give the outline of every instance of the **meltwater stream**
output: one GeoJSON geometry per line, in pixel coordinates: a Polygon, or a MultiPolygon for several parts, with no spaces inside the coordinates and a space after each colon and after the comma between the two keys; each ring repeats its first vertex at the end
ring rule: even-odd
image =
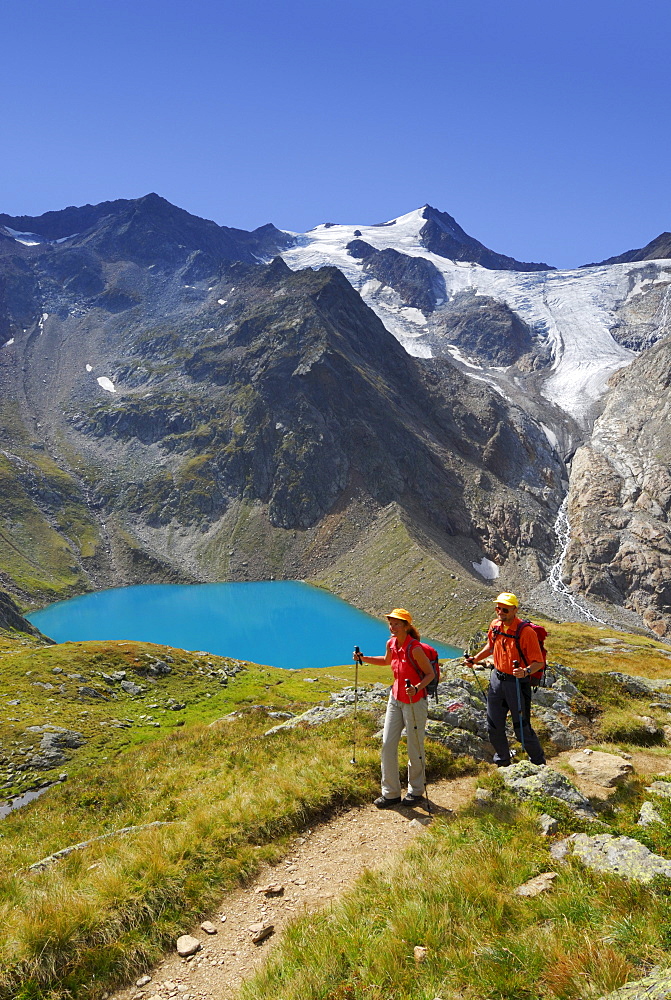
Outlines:
{"type": "MultiPolygon", "coordinates": [[[[288,669],[305,668],[315,669],[351,663],[353,646],[358,645],[367,655],[383,655],[389,634],[386,622],[362,612],[320,588],[297,582],[264,582],[185,585],[141,585],[96,592],[54,604],[29,616],[31,622],[57,642],[95,640],[137,640],[215,654],[288,669]]],[[[430,640],[443,658],[460,656],[461,650],[430,640]]],[[[421,630],[421,609],[411,609],[421,630]]]]}
{"type": "Polygon", "coordinates": [[[562,577],[563,566],[570,540],[570,527],[567,510],[568,502],[568,493],[564,499],[558,512],[554,528],[558,543],[561,547],[558,559],[552,567],[548,579],[552,591],[570,605],[571,609],[585,619],[606,625],[608,623],[599,618],[583,607],[574,595],[563,582],[562,577]]]}

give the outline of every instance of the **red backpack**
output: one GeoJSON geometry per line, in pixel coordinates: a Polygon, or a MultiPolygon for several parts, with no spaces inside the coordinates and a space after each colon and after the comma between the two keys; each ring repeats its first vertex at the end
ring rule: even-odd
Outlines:
{"type": "MultiPolygon", "coordinates": [[[[543,667],[530,675],[530,682],[533,687],[537,687],[542,684],[547,663],[547,652],[544,643],[548,633],[543,626],[528,620],[522,620],[513,636],[520,656],[525,666],[528,666],[528,661],[522,650],[519,638],[522,630],[525,626],[529,626],[535,631],[539,644],[543,660],[543,667]]],[[[494,637],[501,635],[510,635],[510,633],[505,633],[495,627],[492,631],[494,637]]]]}
{"type": "Polygon", "coordinates": [[[409,663],[418,674],[421,680],[424,676],[414,662],[414,660],[410,655],[411,650],[417,647],[421,647],[426,655],[434,671],[434,679],[426,686],[427,695],[433,695],[437,701],[438,697],[437,690],[440,679],[440,673],[439,654],[435,649],[426,643],[413,639],[406,649],[406,655],[409,663]]]}

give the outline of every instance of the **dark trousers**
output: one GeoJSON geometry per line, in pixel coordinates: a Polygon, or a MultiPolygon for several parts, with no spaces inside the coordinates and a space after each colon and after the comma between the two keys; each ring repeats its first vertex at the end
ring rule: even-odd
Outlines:
{"type": "MultiPolygon", "coordinates": [[[[517,685],[515,679],[512,675],[503,679],[498,675],[496,670],[492,670],[487,695],[487,722],[489,739],[495,750],[494,763],[501,765],[510,764],[510,750],[506,733],[506,717],[510,712],[516,736],[520,742],[520,714],[518,708],[517,685]]],[[[531,688],[529,681],[520,681],[519,687],[521,695],[524,747],[531,761],[536,764],[545,764],[545,757],[537,736],[530,724],[531,688]]]]}

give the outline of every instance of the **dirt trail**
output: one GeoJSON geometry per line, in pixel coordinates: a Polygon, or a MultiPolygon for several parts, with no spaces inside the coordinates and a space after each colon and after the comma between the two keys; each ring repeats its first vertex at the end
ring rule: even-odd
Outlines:
{"type": "MultiPolygon", "coordinates": [[[[132,987],[113,994],[108,1000],[170,1000],[233,1000],[241,983],[257,970],[280,939],[283,927],[297,915],[317,910],[332,903],[348,890],[365,870],[383,868],[423,830],[421,823],[412,825],[412,819],[427,820],[425,808],[400,808],[380,810],[369,804],[344,811],[295,839],[287,856],[275,866],[266,866],[251,883],[225,897],[219,910],[209,916],[217,931],[216,935],[209,935],[198,925],[188,932],[201,941],[202,949],[188,961],[172,952],[151,973],[151,981],[143,987],[132,987]],[[248,928],[252,923],[271,921],[275,932],[260,945],[253,945],[248,928]],[[260,889],[279,882],[284,888],[282,895],[267,897],[260,889]]],[[[429,787],[434,816],[457,810],[470,801],[478,782],[477,776],[439,781],[429,787]]],[[[642,751],[631,755],[635,771],[641,776],[665,770],[665,763],[658,755],[642,751]]],[[[589,797],[604,799],[615,792],[570,772],[570,780],[589,797]]],[[[573,751],[567,751],[550,761],[550,766],[564,771],[573,751]]]]}
{"type": "MultiPolygon", "coordinates": [[[[413,819],[427,819],[425,808],[402,808],[379,810],[371,804],[347,810],[296,838],[287,856],[277,865],[265,867],[251,883],[225,897],[219,910],[209,916],[218,931],[210,936],[197,925],[188,932],[201,941],[202,950],[186,961],[173,953],[151,972],[151,981],[141,988],[133,987],[112,994],[109,1000],[168,1000],[171,996],[183,1000],[227,1000],[234,997],[240,984],[260,967],[281,936],[282,928],[297,915],[317,910],[330,904],[348,890],[365,870],[382,868],[423,830],[422,824],[412,824],[413,819]],[[273,922],[274,934],[258,946],[252,943],[248,927],[259,920],[273,922]],[[285,888],[282,895],[269,897],[258,891],[272,883],[280,883],[285,888]]],[[[429,787],[434,816],[458,810],[472,798],[478,778],[469,777],[437,782],[429,787]]]]}

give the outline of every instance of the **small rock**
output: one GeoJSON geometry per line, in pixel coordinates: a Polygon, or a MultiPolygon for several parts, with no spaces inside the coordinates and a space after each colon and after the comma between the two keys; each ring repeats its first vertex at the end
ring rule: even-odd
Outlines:
{"type": "Polygon", "coordinates": [[[653,823],[665,823],[662,817],[657,811],[651,802],[645,801],[641,807],[637,824],[643,826],[647,826],[653,823]]]}
{"type": "Polygon", "coordinates": [[[409,823],[409,827],[412,829],[422,829],[429,824],[431,820],[430,817],[413,818],[409,823]]]}
{"type": "Polygon", "coordinates": [[[274,929],[274,925],[272,923],[263,921],[264,922],[259,921],[249,926],[248,929],[250,933],[252,942],[256,945],[260,943],[273,933],[274,929]]]}
{"type": "Polygon", "coordinates": [[[671,798],[671,782],[657,780],[647,787],[646,791],[656,794],[664,798],[671,798]]]}
{"type": "Polygon", "coordinates": [[[176,947],[178,954],[182,957],[192,956],[201,949],[201,944],[199,940],[190,935],[182,935],[177,939],[176,947]]]}
{"type": "Polygon", "coordinates": [[[225,914],[221,914],[219,918],[222,923],[227,921],[227,915],[225,914]]]}
{"type": "Polygon", "coordinates": [[[554,872],[546,872],[529,880],[525,883],[514,890],[514,894],[523,897],[534,897],[551,888],[553,880],[557,877],[558,873],[554,872]]]}
{"type": "Polygon", "coordinates": [[[413,950],[414,959],[417,964],[421,964],[426,960],[427,954],[427,948],[422,946],[415,946],[413,950]]]}
{"type": "Polygon", "coordinates": [[[147,975],[144,975],[138,979],[135,983],[136,987],[142,987],[148,984],[151,980],[151,976],[147,975]]]}
{"type": "Polygon", "coordinates": [[[202,930],[208,934],[211,935],[217,934],[217,929],[211,921],[205,920],[200,925],[202,930]]]}
{"type": "Polygon", "coordinates": [[[144,687],[137,685],[131,681],[126,680],[122,681],[120,686],[124,692],[132,696],[140,695],[145,690],[144,687]]]}
{"type": "Polygon", "coordinates": [[[549,836],[557,832],[559,825],[556,819],[548,814],[542,814],[539,818],[539,823],[543,836],[549,836]]]}
{"type": "Polygon", "coordinates": [[[493,799],[493,791],[489,789],[483,788],[476,788],[474,798],[477,803],[483,803],[488,802],[493,799]]]}
{"type": "Polygon", "coordinates": [[[280,883],[272,883],[263,887],[257,887],[254,891],[258,894],[263,894],[267,896],[281,896],[284,892],[284,886],[280,883]]]}

